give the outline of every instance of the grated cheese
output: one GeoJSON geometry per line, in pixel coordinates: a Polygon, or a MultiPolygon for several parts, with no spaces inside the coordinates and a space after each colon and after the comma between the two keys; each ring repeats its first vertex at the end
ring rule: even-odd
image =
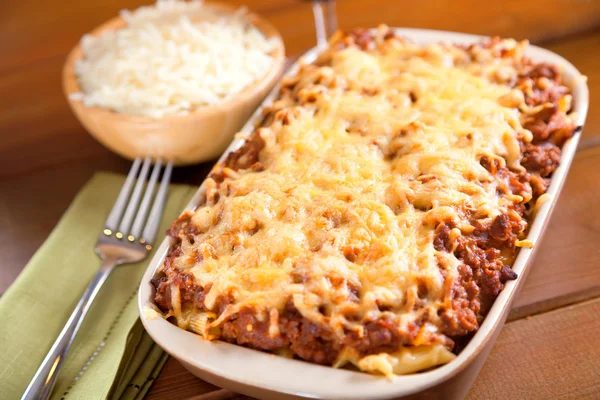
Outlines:
{"type": "MultiPolygon", "coordinates": [[[[520,121],[523,96],[515,95],[509,85],[497,84],[497,75],[517,74],[508,60],[492,58],[482,52],[476,56],[488,61],[482,64],[465,62],[465,51],[445,43],[421,46],[404,41],[393,41],[368,52],[352,47],[333,52],[329,66],[307,65],[297,75],[293,94],[276,102],[275,120],[256,131],[266,143],[260,154],[261,172],[240,170],[226,174],[222,183],[207,179],[207,203],[191,214],[191,223],[200,231],[193,239],[181,233],[181,254],[174,259],[175,268],[192,274],[197,285],[210,288],[203,305],[214,312],[219,297],[229,293],[233,300],[209,327],[217,327],[245,306],[253,308],[266,319],[274,310],[280,313],[290,299],[302,316],[320,325],[328,325],[342,343],[346,331],[362,332],[364,321],[374,321],[391,311],[397,319],[399,331],[408,332],[411,326],[421,326],[415,342],[393,354],[377,354],[359,358],[355,351],[343,348],[336,367],[350,362],[367,371],[377,371],[388,375],[413,372],[450,361],[455,356],[444,347],[443,323],[439,311],[452,310],[452,281],[458,277],[459,259],[451,252],[437,250],[434,245],[435,227],[446,220],[455,223],[448,236],[453,242],[474,230],[466,211],[484,220],[504,214],[521,219],[511,208],[531,200],[525,195],[515,195],[502,189],[507,183],[480,165],[483,156],[516,170],[521,169],[519,137],[527,137],[520,121]],[[426,285],[425,299],[420,297],[420,285],[426,285]],[[359,288],[359,300],[352,291],[359,288]]],[[[502,44],[519,56],[525,43],[506,41],[502,44]]]]}

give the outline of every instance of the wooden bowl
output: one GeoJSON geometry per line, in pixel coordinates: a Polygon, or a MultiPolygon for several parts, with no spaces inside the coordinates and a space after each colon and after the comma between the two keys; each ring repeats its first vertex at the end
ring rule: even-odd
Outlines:
{"type": "MultiPolygon", "coordinates": [[[[74,70],[75,64],[83,56],[80,44],[74,47],[68,56],[64,66],[62,75],[64,92],[71,108],[84,127],[101,143],[109,149],[126,158],[133,159],[139,156],[149,156],[171,160],[177,165],[185,165],[198,163],[216,158],[223,152],[239,130],[280,78],[283,68],[285,55],[282,38],[276,29],[266,20],[253,13],[247,13],[247,19],[268,38],[275,38],[278,44],[272,54],[274,61],[269,69],[262,78],[235,95],[230,99],[219,104],[200,107],[183,116],[167,116],[156,119],[119,113],[104,108],[84,106],[82,101],[70,99],[70,94],[82,92],[74,70]]],[[[107,30],[125,27],[125,21],[120,17],[116,17],[94,29],[90,34],[97,36],[107,30]]],[[[210,3],[205,6],[224,13],[235,12],[235,7],[220,4],[210,3]]]]}

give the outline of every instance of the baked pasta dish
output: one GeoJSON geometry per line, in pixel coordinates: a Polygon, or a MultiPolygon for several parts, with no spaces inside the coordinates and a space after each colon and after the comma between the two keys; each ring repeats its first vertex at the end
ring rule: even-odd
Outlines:
{"type": "Polygon", "coordinates": [[[301,65],[296,75],[283,78],[279,98],[264,110],[262,120],[239,148],[218,164],[205,182],[205,199],[197,209],[185,212],[168,231],[174,242],[153,281],[156,303],[167,319],[210,340],[219,340],[334,367],[349,366],[371,373],[388,375],[412,373],[451,361],[477,329],[506,282],[517,277],[510,267],[520,247],[534,245],[525,239],[528,225],[560,159],[562,145],[577,131],[570,114],[572,97],[555,65],[535,63],[523,55],[528,42],[493,38],[468,46],[445,43],[418,45],[384,27],[336,34],[314,63],[301,65]]]}

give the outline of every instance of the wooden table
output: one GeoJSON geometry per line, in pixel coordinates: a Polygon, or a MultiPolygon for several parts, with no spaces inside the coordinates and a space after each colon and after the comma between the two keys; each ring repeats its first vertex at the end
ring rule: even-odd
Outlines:
{"type": "MultiPolygon", "coordinates": [[[[529,39],[566,57],[588,76],[591,93],[591,107],[579,150],[534,266],[494,349],[469,395],[469,399],[600,398],[600,212],[597,206],[600,181],[600,2],[591,0],[536,0],[483,2],[430,0],[418,7],[416,2],[375,0],[340,0],[338,6],[341,27],[373,26],[383,21],[394,26],[433,28],[529,39]]],[[[48,0],[7,0],[0,15],[0,164],[0,250],[3,258],[0,274],[0,294],[5,290],[49,233],[81,186],[98,170],[127,171],[130,163],[110,153],[88,135],[70,112],[61,92],[60,71],[66,54],[82,34],[115,14],[119,8],[137,6],[145,0],[105,0],[101,2],[74,2],[67,7],[48,0]]],[[[290,0],[236,0],[231,3],[244,4],[268,18],[281,30],[289,54],[297,54],[315,43],[309,4],[290,0]]],[[[240,399],[244,397],[215,387],[195,378],[170,359],[149,394],[148,399],[240,399]]],[[[209,164],[176,170],[175,181],[197,183],[202,181],[209,164]]]]}

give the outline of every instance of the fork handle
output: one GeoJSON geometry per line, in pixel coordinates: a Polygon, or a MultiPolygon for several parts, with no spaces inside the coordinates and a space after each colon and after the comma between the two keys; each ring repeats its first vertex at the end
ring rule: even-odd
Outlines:
{"type": "Polygon", "coordinates": [[[98,272],[91,281],[61,332],[42,362],[24,393],[21,400],[45,400],[49,398],[66,356],[81,325],[94,299],[105,281],[117,263],[117,259],[106,259],[98,272]]]}

